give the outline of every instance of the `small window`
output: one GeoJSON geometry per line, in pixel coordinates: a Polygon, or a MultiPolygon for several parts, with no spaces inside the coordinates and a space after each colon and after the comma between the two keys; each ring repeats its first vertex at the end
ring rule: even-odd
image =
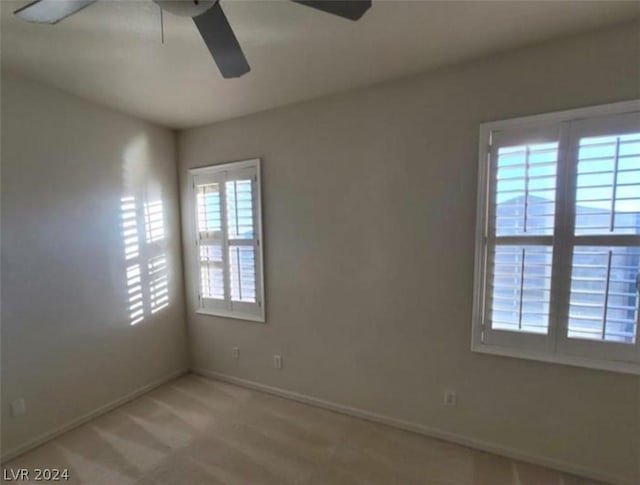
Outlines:
{"type": "Polygon", "coordinates": [[[635,373],[640,372],[640,102],[631,102],[486,124],[481,126],[478,231],[477,235],[473,349],[477,351],[635,373]]]}
{"type": "Polygon", "coordinates": [[[198,311],[202,313],[264,322],[264,314],[261,226],[260,181],[260,166],[259,159],[218,165],[191,170],[194,204],[195,243],[197,247],[198,291],[198,311]]]}

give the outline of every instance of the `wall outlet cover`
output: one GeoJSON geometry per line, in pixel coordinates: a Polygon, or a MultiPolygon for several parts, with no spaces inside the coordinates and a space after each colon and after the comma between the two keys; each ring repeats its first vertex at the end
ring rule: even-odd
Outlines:
{"type": "Polygon", "coordinates": [[[24,398],[20,398],[11,402],[11,407],[13,416],[16,417],[26,414],[26,406],[24,398]]]}
{"type": "Polygon", "coordinates": [[[444,405],[447,406],[456,406],[457,402],[457,395],[455,390],[445,390],[444,395],[444,405]]]}

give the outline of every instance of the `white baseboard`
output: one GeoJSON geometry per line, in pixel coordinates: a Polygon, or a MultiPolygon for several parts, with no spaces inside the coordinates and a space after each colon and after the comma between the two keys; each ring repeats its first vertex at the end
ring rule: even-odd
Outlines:
{"type": "Polygon", "coordinates": [[[540,456],[499,444],[461,435],[447,431],[418,424],[374,413],[366,410],[328,401],[307,395],[204,369],[192,369],[192,372],[207,377],[261,391],[304,403],[313,405],[355,417],[364,419],[435,438],[499,455],[512,459],[546,467],[567,473],[609,483],[621,485],[633,485],[633,480],[619,475],[615,475],[568,462],[544,456],[540,456]]]}
{"type": "Polygon", "coordinates": [[[55,429],[44,433],[29,441],[10,450],[2,455],[0,459],[0,463],[4,463],[60,435],[118,407],[128,402],[171,380],[189,372],[187,369],[173,372],[155,381],[143,386],[128,394],[95,409],[83,415],[78,417],[55,429]]]}

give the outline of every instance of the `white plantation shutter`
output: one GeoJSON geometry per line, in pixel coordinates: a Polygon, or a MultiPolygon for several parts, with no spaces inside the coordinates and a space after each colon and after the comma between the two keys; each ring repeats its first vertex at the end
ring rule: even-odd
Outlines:
{"type": "Polygon", "coordinates": [[[255,304],[257,300],[256,289],[256,279],[257,275],[255,254],[258,250],[255,234],[255,226],[254,173],[250,172],[236,172],[231,178],[227,178],[225,185],[228,240],[229,291],[232,304],[244,303],[255,304]]]}
{"type": "Polygon", "coordinates": [[[560,125],[552,125],[531,134],[517,130],[509,132],[497,132],[493,134],[489,159],[489,205],[486,235],[487,272],[484,340],[489,343],[546,348],[549,344],[548,333],[551,305],[552,266],[554,245],[553,238],[555,220],[558,156],[560,125]]]}
{"type": "Polygon", "coordinates": [[[485,124],[481,128],[480,169],[474,315],[473,349],[478,351],[638,373],[640,367],[640,101],[485,124]]]}
{"type": "Polygon", "coordinates": [[[566,241],[572,264],[564,296],[563,332],[559,334],[558,348],[565,353],[587,356],[604,357],[616,360],[640,360],[638,325],[640,316],[637,279],[640,274],[640,114],[636,113],[575,121],[571,126],[569,177],[574,183],[569,185],[567,191],[571,193],[567,213],[567,225],[572,228],[566,241]]]}
{"type": "Polygon", "coordinates": [[[637,279],[640,247],[584,246],[575,246],[573,253],[568,328],[568,338],[610,341],[614,342],[635,343],[637,337],[637,279]]]}
{"type": "Polygon", "coordinates": [[[195,186],[196,194],[197,235],[199,249],[200,293],[200,298],[214,300],[209,304],[222,308],[228,308],[226,301],[225,268],[225,261],[223,257],[224,239],[222,208],[222,193],[224,182],[224,173],[220,172],[215,182],[213,176],[208,182],[198,183],[197,177],[195,186]]]}
{"type": "Polygon", "coordinates": [[[264,310],[262,280],[262,258],[260,213],[259,160],[252,160],[192,170],[195,204],[196,243],[198,247],[199,295],[199,307],[203,312],[260,321],[264,321],[264,310]]]}

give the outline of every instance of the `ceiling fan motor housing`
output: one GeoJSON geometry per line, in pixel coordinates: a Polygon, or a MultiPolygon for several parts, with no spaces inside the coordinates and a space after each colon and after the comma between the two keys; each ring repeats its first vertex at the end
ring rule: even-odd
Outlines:
{"type": "Polygon", "coordinates": [[[202,14],[216,4],[218,0],[152,0],[165,10],[178,16],[191,17],[196,17],[202,14]]]}

